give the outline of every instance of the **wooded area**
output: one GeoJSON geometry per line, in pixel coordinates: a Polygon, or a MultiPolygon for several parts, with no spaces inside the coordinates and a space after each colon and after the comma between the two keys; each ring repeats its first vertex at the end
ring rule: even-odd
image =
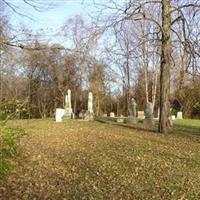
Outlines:
{"type": "MultiPolygon", "coordinates": [[[[64,98],[68,89],[72,89],[72,104],[74,112],[77,116],[81,110],[86,110],[88,90],[92,92],[94,97],[94,108],[96,116],[100,116],[106,113],[114,112],[118,115],[127,115],[130,98],[134,97],[138,106],[138,110],[144,110],[147,102],[152,102],[155,117],[160,107],[160,119],[159,132],[166,132],[170,126],[169,119],[170,114],[175,114],[179,111],[183,111],[184,117],[191,118],[200,118],[200,43],[200,3],[196,0],[179,1],[161,0],[152,1],[142,0],[132,0],[121,2],[109,1],[106,5],[100,2],[92,2],[98,12],[88,20],[83,16],[77,16],[66,21],[62,28],[62,32],[67,39],[71,49],[61,44],[49,44],[40,39],[42,33],[34,34],[29,29],[18,30],[19,34],[14,34],[7,15],[8,9],[23,15],[22,10],[18,10],[10,1],[2,0],[0,22],[1,26],[0,43],[1,47],[0,112],[0,118],[5,119],[13,113],[17,119],[54,117],[56,107],[64,107],[64,98]]],[[[36,5],[31,1],[23,1],[38,10],[40,5],[36,5]]]]}

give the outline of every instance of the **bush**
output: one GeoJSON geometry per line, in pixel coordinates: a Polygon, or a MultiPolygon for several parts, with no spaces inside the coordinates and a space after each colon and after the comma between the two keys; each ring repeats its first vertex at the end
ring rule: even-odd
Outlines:
{"type": "Polygon", "coordinates": [[[192,113],[193,116],[198,117],[200,118],[200,101],[196,103],[193,108],[192,113]]]}
{"type": "Polygon", "coordinates": [[[6,125],[1,123],[0,126],[0,165],[0,179],[4,177],[12,168],[10,161],[16,154],[17,152],[17,148],[19,141],[20,137],[24,134],[24,131],[21,129],[15,129],[7,127],[6,125]]]}
{"type": "Polygon", "coordinates": [[[24,101],[20,101],[15,99],[11,99],[9,100],[5,100],[1,102],[0,103],[0,120],[4,120],[8,118],[11,119],[24,119],[29,118],[29,113],[26,104],[28,102],[24,101]]]}
{"type": "Polygon", "coordinates": [[[0,110],[0,120],[6,120],[7,116],[7,114],[4,110],[0,110]]]}
{"type": "Polygon", "coordinates": [[[200,107],[199,103],[200,97],[200,90],[199,83],[195,83],[197,84],[189,85],[186,86],[180,90],[176,92],[175,97],[180,103],[182,107],[181,109],[183,112],[185,117],[194,118],[200,118],[200,107]]]}

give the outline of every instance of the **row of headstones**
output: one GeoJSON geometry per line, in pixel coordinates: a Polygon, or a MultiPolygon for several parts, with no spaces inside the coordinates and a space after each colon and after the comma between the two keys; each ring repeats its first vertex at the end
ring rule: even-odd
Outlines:
{"type": "MultiPolygon", "coordinates": [[[[133,123],[137,123],[137,119],[145,119],[145,122],[148,123],[152,123],[153,121],[153,106],[151,102],[147,102],[146,108],[144,113],[144,111],[138,111],[138,116],[136,110],[137,105],[135,100],[136,99],[132,98],[129,103],[128,110],[129,115],[126,120],[128,122],[133,123]]],[[[177,114],[177,119],[183,119],[183,114],[182,112],[178,112],[177,114]]],[[[173,114],[171,117],[170,115],[170,120],[175,120],[176,118],[175,114],[174,116],[173,114]]],[[[110,115],[110,117],[115,117],[115,113],[111,112],[110,115]]],[[[122,122],[125,120],[120,118],[118,119],[121,123],[122,122]]],[[[158,111],[158,115],[159,117],[159,113],[158,111]]]]}
{"type": "MultiPolygon", "coordinates": [[[[120,117],[116,119],[118,120],[116,121],[121,122],[127,121],[125,122],[130,123],[136,124],[138,121],[138,119],[145,119],[145,122],[148,123],[152,123],[153,121],[153,106],[151,102],[149,102],[147,103],[145,112],[143,111],[138,111],[138,115],[137,117],[137,113],[136,109],[137,105],[135,100],[136,99],[132,98],[129,103],[128,110],[129,115],[128,116],[126,119],[124,117],[120,117]]],[[[115,113],[113,112],[111,112],[110,115],[110,117],[115,117],[115,113]]]]}
{"type": "MultiPolygon", "coordinates": [[[[71,91],[72,90],[68,89],[68,93],[65,97],[65,105],[64,109],[60,108],[56,108],[55,118],[56,122],[62,122],[64,118],[70,119],[74,119],[75,118],[75,114],[73,112],[71,104],[71,91]]],[[[88,95],[88,110],[85,112],[84,116],[84,120],[92,120],[94,119],[93,104],[93,95],[90,91],[88,95]]]]}
{"type": "MultiPolygon", "coordinates": [[[[177,112],[177,116],[175,115],[171,115],[170,118],[171,120],[182,119],[183,119],[183,113],[180,111],[181,112],[177,112]]],[[[140,119],[145,119],[145,112],[143,111],[137,111],[137,118],[140,119]]],[[[109,117],[113,117],[112,118],[116,117],[114,112],[110,112],[109,117]]],[[[107,114],[103,114],[103,117],[108,117],[108,115],[107,114]]],[[[159,117],[159,111],[158,113],[158,117],[156,119],[160,118],[159,117]]],[[[122,118],[125,116],[121,115],[119,118],[121,117],[122,118]]]]}

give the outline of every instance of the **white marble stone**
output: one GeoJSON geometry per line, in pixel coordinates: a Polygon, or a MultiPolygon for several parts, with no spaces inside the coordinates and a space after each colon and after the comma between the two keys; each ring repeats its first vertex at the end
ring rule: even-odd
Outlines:
{"type": "Polygon", "coordinates": [[[93,96],[92,92],[89,92],[88,99],[88,111],[91,113],[93,113],[93,96]]]}
{"type": "Polygon", "coordinates": [[[71,105],[71,91],[69,88],[68,90],[67,94],[68,93],[65,97],[65,117],[70,118],[72,118],[73,113],[71,105]]]}
{"type": "Polygon", "coordinates": [[[171,118],[171,120],[174,120],[172,121],[176,120],[176,116],[174,115],[172,115],[171,118]]]}
{"type": "Polygon", "coordinates": [[[110,117],[115,117],[115,113],[114,112],[110,112],[110,117]]]}
{"type": "Polygon", "coordinates": [[[65,113],[65,109],[57,108],[56,110],[56,114],[55,119],[56,117],[56,122],[62,122],[63,117],[65,113]]]}
{"type": "Polygon", "coordinates": [[[118,117],[117,120],[118,123],[124,123],[124,118],[118,117]]]}
{"type": "Polygon", "coordinates": [[[183,113],[182,112],[178,112],[177,115],[177,119],[183,119],[183,113]]]}

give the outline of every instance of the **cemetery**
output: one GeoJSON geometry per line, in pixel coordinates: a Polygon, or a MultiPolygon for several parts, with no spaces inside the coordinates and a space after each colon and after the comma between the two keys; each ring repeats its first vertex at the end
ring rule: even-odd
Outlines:
{"type": "Polygon", "coordinates": [[[37,197],[38,194],[46,198],[58,199],[64,196],[68,197],[79,198],[80,194],[87,198],[106,198],[111,199],[116,197],[128,199],[131,195],[137,199],[155,196],[157,198],[164,196],[169,199],[174,195],[178,196],[188,189],[187,195],[192,198],[198,197],[199,193],[199,176],[200,164],[198,159],[200,154],[199,141],[200,143],[200,120],[194,120],[184,119],[180,110],[176,116],[169,116],[174,128],[172,133],[164,136],[161,134],[156,133],[158,119],[153,117],[152,105],[149,101],[144,111],[137,111],[137,103],[134,98],[130,98],[130,104],[128,108],[128,116],[116,116],[114,112],[100,116],[95,116],[95,112],[93,108],[93,94],[89,91],[88,96],[87,110],[79,116],[75,116],[72,109],[71,90],[68,89],[65,99],[65,103],[64,108],[56,108],[55,113],[55,118],[39,120],[13,120],[7,123],[12,127],[19,127],[26,130],[29,133],[21,139],[21,151],[20,156],[16,158],[15,170],[11,173],[10,178],[4,186],[0,188],[0,194],[9,199],[11,195],[21,199],[21,193],[17,193],[18,190],[25,192],[23,198],[31,199],[37,197]],[[124,186],[128,192],[122,193],[117,191],[124,186]],[[146,193],[134,193],[145,189],[146,193]],[[179,184],[179,188],[174,188],[173,184],[179,184]],[[62,185],[56,185],[60,180],[62,180],[62,185]],[[188,180],[182,183],[183,178],[188,180]],[[28,185],[24,183],[28,179],[28,185]],[[39,189],[35,188],[36,183],[39,189]],[[21,185],[19,190],[17,185],[21,185]],[[169,191],[174,191],[173,195],[169,191]]]}
{"type": "Polygon", "coordinates": [[[196,0],[180,1],[160,0],[156,1],[146,0],[101,1],[91,0],[58,1],[49,0],[45,1],[37,0],[2,0],[0,6],[0,148],[0,200],[104,200],[200,200],[200,194],[200,8],[200,2],[196,0]]]}

